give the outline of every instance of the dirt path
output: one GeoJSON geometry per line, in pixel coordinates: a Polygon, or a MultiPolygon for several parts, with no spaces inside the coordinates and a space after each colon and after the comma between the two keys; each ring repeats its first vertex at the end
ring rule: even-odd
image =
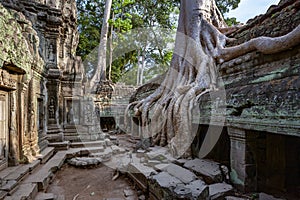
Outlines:
{"type": "MultiPolygon", "coordinates": [[[[70,166],[66,163],[61,170],[57,173],[53,182],[48,188],[48,192],[58,195],[64,195],[66,200],[101,200],[109,198],[114,198],[125,199],[124,190],[132,188],[133,190],[133,187],[128,179],[124,176],[120,176],[117,180],[113,181],[112,180],[113,169],[103,165],[97,168],[87,169],[81,169],[70,166]]],[[[131,199],[138,199],[136,192],[134,190],[134,195],[129,198],[131,199]]]]}

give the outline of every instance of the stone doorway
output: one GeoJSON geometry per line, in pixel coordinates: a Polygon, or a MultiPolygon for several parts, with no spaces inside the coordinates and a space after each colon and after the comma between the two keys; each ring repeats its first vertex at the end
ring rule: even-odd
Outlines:
{"type": "Polygon", "coordinates": [[[8,159],[8,119],[9,116],[8,111],[8,93],[6,92],[0,91],[0,170],[1,170],[7,167],[8,159]]]}

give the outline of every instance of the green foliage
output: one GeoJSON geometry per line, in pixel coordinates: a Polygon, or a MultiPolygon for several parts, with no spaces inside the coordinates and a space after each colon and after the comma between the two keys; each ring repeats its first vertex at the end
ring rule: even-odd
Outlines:
{"type": "MultiPolygon", "coordinates": [[[[240,0],[216,0],[216,4],[223,16],[225,16],[223,15],[233,9],[236,9],[238,6],[240,2],[240,0]]],[[[231,26],[239,24],[235,17],[231,17],[233,18],[225,18],[225,22],[226,22],[228,26],[231,26]]]]}
{"type": "Polygon", "coordinates": [[[226,18],[225,21],[228,26],[231,26],[239,24],[240,22],[239,23],[235,17],[231,17],[233,18],[226,18]]]}
{"type": "Polygon", "coordinates": [[[240,0],[216,0],[216,4],[220,11],[223,15],[233,9],[237,8],[239,3],[240,3],[240,0]]]}
{"type": "MultiPolygon", "coordinates": [[[[135,73],[134,79],[132,75],[128,75],[128,82],[136,83],[136,77],[138,57],[138,51],[143,52],[146,59],[145,71],[144,73],[145,81],[150,79],[159,73],[163,73],[167,69],[172,57],[172,50],[166,46],[174,42],[174,38],[172,34],[176,28],[179,11],[179,0],[125,0],[114,0],[112,6],[112,16],[114,17],[109,20],[109,24],[114,27],[113,32],[113,53],[119,57],[113,59],[112,66],[112,73],[111,75],[113,83],[119,81],[122,76],[124,76],[123,81],[127,73],[135,73]],[[150,28],[154,27],[164,29],[164,33],[160,32],[155,35],[155,31],[146,36],[141,33],[133,33],[134,39],[125,35],[132,30],[137,30],[141,28],[150,28]],[[134,45],[131,51],[125,51],[123,46],[130,45],[134,45]],[[119,53],[123,51],[125,53],[119,53]]],[[[95,48],[99,45],[103,14],[105,5],[105,0],[77,0],[78,16],[78,26],[80,34],[80,39],[77,51],[77,55],[82,56],[83,60],[90,59],[85,62],[86,71],[90,77],[96,67],[97,51],[95,48]],[[94,56],[87,56],[91,54],[94,56]]],[[[222,14],[238,6],[240,0],[217,0],[216,2],[222,14]]],[[[226,18],[227,25],[232,25],[238,23],[235,18],[226,18]]]]}

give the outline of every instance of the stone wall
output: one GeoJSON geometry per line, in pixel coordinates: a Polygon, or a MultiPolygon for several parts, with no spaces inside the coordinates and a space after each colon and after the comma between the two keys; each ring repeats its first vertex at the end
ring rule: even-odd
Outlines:
{"type": "MultiPolygon", "coordinates": [[[[49,138],[51,138],[51,134],[62,137],[66,123],[66,114],[70,109],[70,102],[76,101],[76,103],[82,104],[83,94],[83,81],[85,72],[82,63],[81,58],[75,55],[79,39],[77,28],[76,4],[75,0],[1,0],[0,9],[1,9],[0,26],[2,27],[0,35],[0,48],[3,52],[0,56],[0,76],[6,77],[10,75],[10,79],[15,85],[0,80],[0,92],[4,94],[3,107],[0,112],[5,117],[1,126],[5,126],[7,130],[3,137],[6,142],[0,147],[6,152],[4,168],[7,163],[15,165],[22,161],[33,161],[40,151],[47,147],[49,138]],[[5,106],[10,110],[10,114],[6,114],[5,106]],[[8,132],[12,136],[8,137],[8,132]]],[[[80,110],[80,114],[83,112],[84,106],[79,105],[80,110]]]]}
{"type": "MultiPolygon", "coordinates": [[[[226,121],[224,125],[228,128],[228,134],[230,138],[230,156],[231,178],[233,183],[242,190],[247,191],[286,191],[291,192],[292,188],[297,188],[300,184],[294,177],[299,177],[299,158],[294,154],[299,154],[299,150],[297,150],[289,156],[289,146],[299,145],[300,129],[300,106],[300,70],[299,66],[300,60],[300,44],[290,49],[274,54],[267,55],[255,51],[218,65],[220,76],[220,80],[224,82],[226,94],[226,121]]],[[[265,15],[262,15],[248,21],[248,24],[229,36],[237,39],[231,43],[227,46],[237,45],[256,37],[263,36],[278,37],[286,34],[291,31],[300,24],[299,1],[293,0],[282,0],[278,6],[272,6],[265,15]]],[[[207,116],[210,109],[211,109],[210,98],[206,97],[202,101],[201,105],[207,116]]],[[[208,118],[205,116],[199,120],[203,123],[209,123],[208,118]]],[[[223,102],[219,102],[221,106],[223,102]]]]}

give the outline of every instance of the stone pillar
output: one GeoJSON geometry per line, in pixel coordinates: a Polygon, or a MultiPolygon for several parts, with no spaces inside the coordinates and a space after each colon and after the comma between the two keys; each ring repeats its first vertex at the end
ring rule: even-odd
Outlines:
{"type": "Polygon", "coordinates": [[[19,147],[20,153],[19,151],[20,156],[20,160],[21,162],[25,162],[27,158],[25,157],[24,152],[24,144],[26,148],[26,140],[25,136],[26,128],[27,121],[26,120],[27,118],[25,110],[26,106],[25,96],[25,92],[26,92],[28,87],[27,84],[23,83],[20,83],[19,96],[19,103],[18,101],[19,109],[19,114],[18,118],[19,125],[18,123],[19,141],[19,147]]]}
{"type": "Polygon", "coordinates": [[[256,143],[255,139],[257,136],[257,134],[253,132],[252,133],[248,132],[248,134],[245,130],[234,128],[228,128],[228,133],[230,138],[231,148],[230,156],[231,170],[230,174],[232,183],[239,189],[245,192],[256,191],[257,187],[256,159],[256,143]]]}
{"type": "Polygon", "coordinates": [[[14,166],[18,165],[20,157],[19,138],[18,132],[17,129],[17,106],[16,91],[11,91],[9,97],[10,95],[10,126],[9,135],[10,133],[9,140],[9,166],[14,166]]]}

